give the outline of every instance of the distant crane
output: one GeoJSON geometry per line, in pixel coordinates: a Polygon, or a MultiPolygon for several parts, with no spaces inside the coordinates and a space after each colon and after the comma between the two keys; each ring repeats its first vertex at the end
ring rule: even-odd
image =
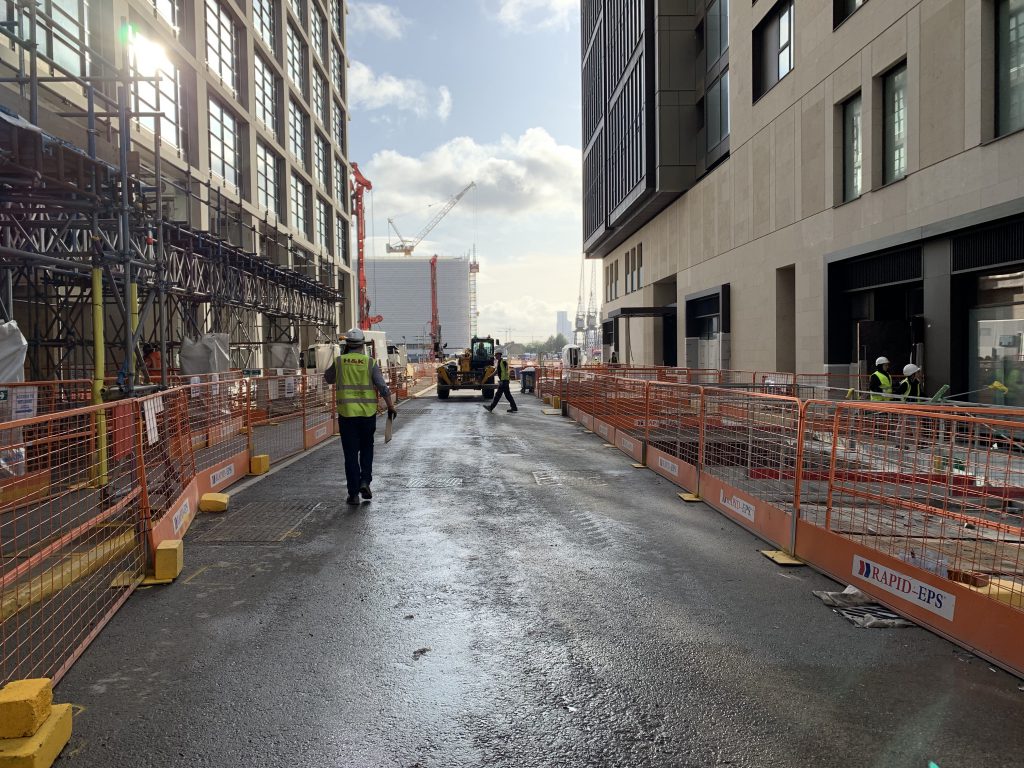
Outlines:
{"type": "Polygon", "coordinates": [[[475,182],[470,182],[467,186],[448,200],[437,214],[411,239],[403,238],[398,230],[393,218],[388,218],[388,223],[398,239],[396,245],[389,242],[386,246],[387,253],[401,253],[407,256],[411,256],[414,249],[423,240],[475,185],[475,182]]]}
{"type": "Polygon", "coordinates": [[[599,359],[602,345],[600,335],[599,310],[596,298],[596,269],[597,265],[595,260],[592,264],[590,292],[586,320],[586,331],[587,345],[586,354],[592,359],[599,359]]]}
{"type": "Polygon", "coordinates": [[[584,300],[585,292],[585,264],[586,262],[585,257],[581,262],[578,302],[576,313],[572,343],[582,349],[586,349],[586,317],[584,300]]]}
{"type": "Polygon", "coordinates": [[[365,269],[365,223],[364,192],[373,188],[371,182],[363,176],[359,169],[358,164],[353,162],[352,166],[353,174],[351,188],[351,201],[356,220],[357,246],[358,311],[358,325],[361,330],[371,330],[372,326],[383,321],[383,315],[370,316],[370,302],[368,294],[365,269]]]}

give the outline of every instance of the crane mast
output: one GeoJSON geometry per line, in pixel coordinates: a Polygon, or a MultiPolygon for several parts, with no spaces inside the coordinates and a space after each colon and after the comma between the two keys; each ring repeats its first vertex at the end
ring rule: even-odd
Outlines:
{"type": "Polygon", "coordinates": [[[437,293],[437,268],[438,256],[434,255],[429,261],[430,269],[431,301],[431,312],[430,333],[432,356],[432,360],[437,361],[441,359],[441,328],[439,319],[439,315],[437,293]]]}
{"type": "Polygon", "coordinates": [[[364,192],[373,188],[371,182],[365,178],[359,169],[358,164],[353,162],[352,167],[353,173],[350,193],[353,211],[356,219],[357,249],[358,315],[358,327],[363,330],[370,330],[374,324],[382,322],[383,317],[379,315],[370,316],[370,301],[368,295],[365,267],[365,221],[364,192]]]}
{"type": "Polygon", "coordinates": [[[581,262],[578,302],[575,318],[573,337],[572,343],[583,349],[586,347],[586,317],[584,301],[585,289],[585,257],[581,262]]]}
{"type": "Polygon", "coordinates": [[[401,253],[407,256],[411,256],[414,249],[447,215],[475,185],[475,182],[470,182],[467,186],[447,201],[439,212],[411,239],[403,238],[398,230],[393,218],[388,218],[388,223],[398,239],[396,245],[389,242],[386,246],[387,253],[401,253]]]}

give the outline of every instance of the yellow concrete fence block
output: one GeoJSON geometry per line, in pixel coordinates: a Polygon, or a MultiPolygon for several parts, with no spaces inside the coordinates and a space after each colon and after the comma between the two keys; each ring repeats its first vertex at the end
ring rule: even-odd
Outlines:
{"type": "Polygon", "coordinates": [[[251,457],[250,464],[250,475],[261,475],[266,473],[269,471],[270,463],[270,456],[264,454],[251,457]]]}
{"type": "Polygon", "coordinates": [[[226,512],[229,506],[230,496],[222,493],[206,493],[201,497],[200,504],[200,511],[207,513],[219,513],[226,512]]]}
{"type": "Polygon", "coordinates": [[[0,740],[0,768],[50,768],[70,738],[72,731],[72,708],[70,704],[58,704],[49,709],[49,715],[37,732],[30,736],[20,738],[0,740]]]}
{"type": "Polygon", "coordinates": [[[558,396],[552,396],[551,406],[556,409],[561,409],[561,398],[558,396]]]}
{"type": "Polygon", "coordinates": [[[12,681],[0,690],[0,739],[10,739],[30,736],[37,731],[49,715],[52,702],[52,691],[51,680],[47,678],[32,679],[12,681]]]}
{"type": "Polygon", "coordinates": [[[157,547],[154,562],[154,578],[159,580],[176,579],[183,569],[183,540],[177,540],[164,540],[157,547]]]}

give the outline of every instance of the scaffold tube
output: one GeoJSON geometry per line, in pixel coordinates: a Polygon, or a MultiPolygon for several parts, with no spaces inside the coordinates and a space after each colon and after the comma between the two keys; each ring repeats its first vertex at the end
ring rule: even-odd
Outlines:
{"type": "MultiPolygon", "coordinates": [[[[102,404],[105,373],[105,360],[103,282],[102,269],[95,265],[92,270],[92,297],[94,353],[94,375],[92,389],[92,404],[97,405],[102,404]]],[[[96,464],[96,480],[99,487],[107,483],[107,446],[106,413],[101,410],[95,414],[97,459],[96,464]]]]}

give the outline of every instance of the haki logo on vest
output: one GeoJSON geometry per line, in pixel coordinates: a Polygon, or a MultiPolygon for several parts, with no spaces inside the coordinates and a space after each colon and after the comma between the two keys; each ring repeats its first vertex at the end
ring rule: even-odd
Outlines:
{"type": "Polygon", "coordinates": [[[899,572],[855,555],[853,559],[853,574],[888,592],[923,608],[948,620],[953,621],[955,609],[955,596],[949,593],[899,572]]]}

